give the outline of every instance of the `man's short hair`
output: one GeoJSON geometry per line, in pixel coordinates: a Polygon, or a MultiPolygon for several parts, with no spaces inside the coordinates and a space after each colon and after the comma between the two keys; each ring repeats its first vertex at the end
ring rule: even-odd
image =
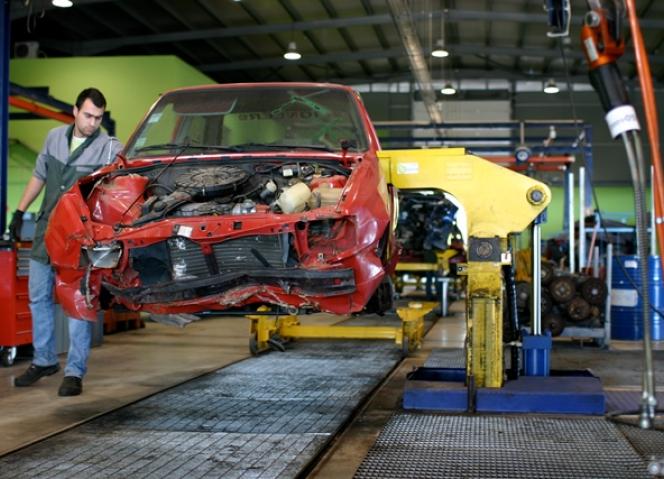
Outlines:
{"type": "Polygon", "coordinates": [[[86,99],[90,99],[94,105],[98,108],[105,109],[106,105],[106,100],[104,96],[100,90],[91,87],[84,90],[80,92],[78,96],[75,104],[78,109],[80,109],[86,99]]]}

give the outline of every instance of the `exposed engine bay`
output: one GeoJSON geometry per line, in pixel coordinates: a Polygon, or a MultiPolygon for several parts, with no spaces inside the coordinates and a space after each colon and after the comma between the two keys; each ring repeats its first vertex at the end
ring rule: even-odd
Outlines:
{"type": "Polygon", "coordinates": [[[405,261],[422,261],[428,251],[438,250],[442,251],[448,248],[452,239],[461,239],[462,236],[455,219],[458,207],[445,197],[442,192],[424,194],[416,191],[401,191],[400,196],[400,212],[397,227],[397,240],[402,248],[401,258],[405,261]]]}
{"type": "Polygon", "coordinates": [[[169,217],[217,216],[222,215],[243,215],[255,213],[296,213],[317,208],[336,205],[342,197],[342,192],[351,170],[335,161],[318,161],[236,160],[231,162],[193,162],[135,168],[129,173],[119,170],[105,177],[94,185],[88,199],[88,204],[95,220],[109,224],[121,223],[126,226],[137,226],[169,217]],[[109,195],[113,197],[114,201],[108,202],[109,195]]]}

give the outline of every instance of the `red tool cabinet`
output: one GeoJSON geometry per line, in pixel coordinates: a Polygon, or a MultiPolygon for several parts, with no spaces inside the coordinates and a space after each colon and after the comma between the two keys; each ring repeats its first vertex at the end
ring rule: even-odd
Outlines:
{"type": "Polygon", "coordinates": [[[32,324],[28,294],[28,273],[31,242],[13,242],[1,241],[0,246],[0,360],[3,366],[11,366],[16,356],[17,347],[23,345],[32,343],[32,324]]]}

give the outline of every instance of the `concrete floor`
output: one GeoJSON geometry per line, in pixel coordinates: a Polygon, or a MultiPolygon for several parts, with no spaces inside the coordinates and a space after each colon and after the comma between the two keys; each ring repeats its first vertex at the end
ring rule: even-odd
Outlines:
{"type": "MultiPolygon", "coordinates": [[[[83,395],[75,397],[58,397],[57,391],[64,375],[62,370],[55,375],[43,378],[29,388],[17,388],[13,386],[14,377],[21,374],[30,364],[29,359],[18,359],[12,368],[0,368],[0,436],[0,456],[26,445],[158,392],[251,356],[248,347],[250,322],[245,318],[235,316],[206,319],[192,323],[182,329],[147,321],[145,328],[106,336],[101,346],[93,348],[88,366],[88,372],[83,382],[83,395]]],[[[302,324],[332,324],[345,318],[328,315],[311,315],[302,318],[302,324]]],[[[61,355],[60,364],[64,367],[65,355],[61,355]]]]}
{"type": "MultiPolygon", "coordinates": [[[[29,360],[18,361],[11,368],[0,368],[0,433],[0,455],[119,407],[125,405],[192,378],[217,369],[249,356],[248,345],[249,322],[243,316],[199,321],[181,329],[148,322],[146,328],[106,336],[102,345],[92,350],[88,371],[83,383],[84,391],[81,396],[66,398],[58,397],[57,392],[64,372],[42,379],[30,388],[15,388],[12,383],[15,376],[21,374],[29,364],[29,360]]],[[[62,357],[61,366],[66,360],[62,357]]]]}
{"type": "MultiPolygon", "coordinates": [[[[88,374],[84,381],[84,395],[72,398],[59,398],[56,393],[63,373],[43,379],[33,387],[20,389],[12,387],[13,379],[28,366],[29,360],[18,361],[12,368],[0,368],[0,442],[1,455],[159,391],[248,357],[248,321],[242,316],[201,321],[180,329],[148,322],[145,329],[105,336],[103,345],[93,349],[88,374]]],[[[427,335],[422,348],[398,367],[362,410],[358,412],[351,426],[335,440],[323,459],[311,473],[311,477],[330,478],[352,477],[365,455],[392,414],[399,409],[405,374],[422,365],[433,348],[462,348],[465,326],[462,303],[454,303],[449,316],[438,321],[427,335]]],[[[638,390],[640,385],[641,355],[633,343],[615,344],[616,350],[604,351],[572,341],[554,343],[553,368],[590,368],[601,377],[605,387],[620,390],[638,390]]],[[[655,351],[657,378],[655,383],[664,385],[664,351],[655,351]]],[[[304,321],[337,322],[340,318],[319,316],[304,321]]]]}

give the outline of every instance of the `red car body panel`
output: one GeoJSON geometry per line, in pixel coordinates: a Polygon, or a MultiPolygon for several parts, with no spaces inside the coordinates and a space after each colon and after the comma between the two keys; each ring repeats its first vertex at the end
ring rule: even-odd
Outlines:
{"type": "MultiPolygon", "coordinates": [[[[148,158],[131,156],[142,149],[134,147],[161,116],[157,102],[115,163],[79,180],[61,199],[52,213],[46,236],[47,249],[57,274],[56,296],[68,315],[95,321],[98,308],[118,303],[129,309],[160,313],[192,313],[265,304],[342,314],[362,311],[384,280],[394,270],[396,254],[392,228],[392,200],[375,154],[379,147],[376,134],[355,91],[335,84],[289,84],[229,85],[183,89],[170,92],[186,99],[188,92],[209,94],[266,89],[277,92],[286,91],[288,100],[259,117],[257,124],[269,124],[274,117],[294,116],[297,124],[305,124],[303,117],[334,118],[321,99],[327,95],[345,95],[361,123],[365,137],[358,140],[364,146],[354,151],[349,147],[327,151],[297,147],[275,151],[248,143],[250,151],[201,152],[193,151],[165,152],[148,158]],[[192,188],[199,184],[182,183],[181,179],[223,174],[237,175],[244,189],[239,200],[193,200],[192,188]],[[96,267],[85,250],[103,247],[121,248],[121,257],[110,267],[96,267]],[[305,210],[287,212],[291,189],[309,190],[305,210]],[[158,215],[165,203],[175,216],[158,215]],[[100,304],[104,291],[112,293],[111,301],[100,304]],[[256,194],[258,190],[273,201],[261,201],[256,194]],[[299,177],[290,178],[291,165],[299,177]],[[207,208],[214,214],[199,214],[207,208]],[[270,181],[278,187],[274,193],[270,181]]],[[[183,102],[175,129],[190,119],[192,106],[183,102]]],[[[320,127],[321,136],[339,127],[339,116],[320,127]]],[[[231,114],[225,111],[224,122],[229,123],[231,114]]]]}

